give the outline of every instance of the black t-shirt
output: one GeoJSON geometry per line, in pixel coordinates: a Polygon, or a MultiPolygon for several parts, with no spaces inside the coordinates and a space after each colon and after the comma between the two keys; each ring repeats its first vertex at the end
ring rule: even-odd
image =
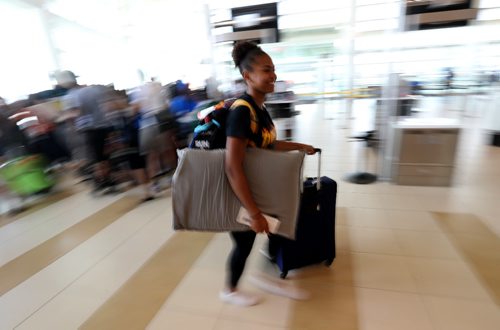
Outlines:
{"type": "Polygon", "coordinates": [[[252,132],[251,127],[251,116],[250,109],[246,106],[240,105],[230,110],[226,123],[226,135],[228,136],[249,139],[249,146],[252,146],[262,148],[268,148],[276,139],[276,132],[273,121],[265,108],[259,108],[253,99],[249,94],[245,93],[239,98],[246,101],[253,107],[256,114],[258,123],[256,133],[252,132]]]}

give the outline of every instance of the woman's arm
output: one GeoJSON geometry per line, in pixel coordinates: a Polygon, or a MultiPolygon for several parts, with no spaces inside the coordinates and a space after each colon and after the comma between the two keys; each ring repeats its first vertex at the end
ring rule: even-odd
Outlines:
{"type": "Polygon", "coordinates": [[[244,170],[243,164],[247,143],[247,139],[232,137],[228,137],[226,143],[225,166],[225,171],[232,189],[244,207],[250,215],[252,220],[251,227],[255,232],[268,232],[268,227],[267,222],[260,211],[252,196],[244,170]]]}
{"type": "Polygon", "coordinates": [[[298,150],[306,152],[309,155],[315,154],[315,150],[313,146],[290,141],[276,140],[273,144],[274,150],[285,151],[298,150]]]}

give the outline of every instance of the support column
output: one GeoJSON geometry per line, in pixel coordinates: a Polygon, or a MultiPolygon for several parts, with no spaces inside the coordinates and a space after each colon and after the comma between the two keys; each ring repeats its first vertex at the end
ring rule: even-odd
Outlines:
{"type": "Polygon", "coordinates": [[[59,52],[55,46],[54,39],[53,41],[50,19],[51,21],[51,14],[46,10],[40,7],[38,10],[42,25],[43,30],[46,37],[48,47],[53,64],[53,70],[62,70],[59,56],[59,52]]]}
{"type": "MultiPolygon", "coordinates": [[[[356,13],[356,0],[351,1],[350,19],[348,33],[348,61],[347,82],[348,90],[352,92],[354,85],[354,66],[355,44],[355,35],[356,13]]],[[[352,97],[348,97],[346,104],[346,125],[351,118],[352,120],[352,115],[353,101],[352,97]]]]}
{"type": "MultiPolygon", "coordinates": [[[[378,132],[380,141],[379,158],[378,162],[379,166],[379,179],[383,181],[390,181],[392,173],[392,163],[394,148],[394,137],[392,133],[392,121],[393,117],[396,113],[397,101],[396,99],[399,95],[399,75],[395,75],[392,63],[389,63],[388,68],[388,73],[386,83],[382,91],[382,99],[380,104],[380,108],[376,108],[377,113],[376,116],[380,122],[380,125],[376,125],[378,132]]],[[[399,4],[400,8],[399,23],[396,29],[387,31],[387,34],[394,36],[398,35],[404,31],[405,23],[405,19],[406,1],[400,0],[399,4]]],[[[398,49],[391,44],[386,50],[387,53],[398,49]]]]}

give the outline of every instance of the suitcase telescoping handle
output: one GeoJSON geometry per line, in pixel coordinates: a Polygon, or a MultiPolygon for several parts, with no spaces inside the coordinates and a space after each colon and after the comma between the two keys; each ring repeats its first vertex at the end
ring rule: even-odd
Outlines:
{"type": "Polygon", "coordinates": [[[322,149],[320,148],[314,148],[315,151],[318,155],[318,171],[316,181],[316,186],[318,191],[320,190],[321,186],[320,180],[321,176],[321,157],[322,149]]]}

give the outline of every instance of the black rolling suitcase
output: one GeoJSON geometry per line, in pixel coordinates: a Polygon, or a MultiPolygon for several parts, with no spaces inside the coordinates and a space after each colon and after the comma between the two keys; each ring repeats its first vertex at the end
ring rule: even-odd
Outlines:
{"type": "Polygon", "coordinates": [[[321,149],[317,149],[318,155],[318,178],[307,178],[304,185],[296,231],[296,240],[291,240],[281,236],[274,235],[270,236],[269,243],[269,253],[274,261],[279,267],[281,271],[281,278],[285,278],[290,270],[306,266],[323,262],[329,267],[336,256],[335,243],[335,213],[336,205],[337,183],[330,178],[324,176],[320,177],[321,165],[321,149]]]}

